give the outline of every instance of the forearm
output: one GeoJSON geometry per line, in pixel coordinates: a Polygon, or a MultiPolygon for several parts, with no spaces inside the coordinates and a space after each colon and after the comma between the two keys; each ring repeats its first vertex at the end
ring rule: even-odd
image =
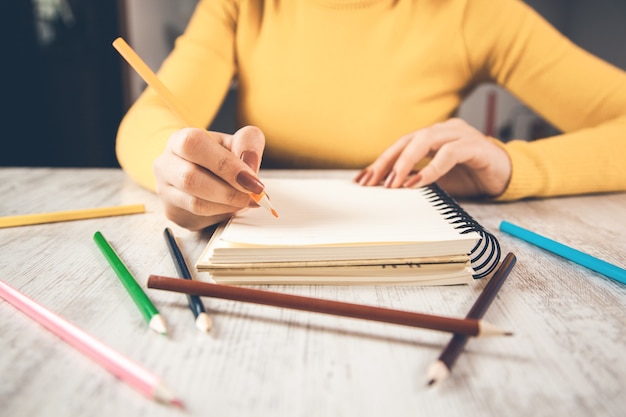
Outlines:
{"type": "Polygon", "coordinates": [[[626,157],[626,74],[621,70],[589,54],[572,43],[522,2],[502,1],[501,7],[493,7],[492,0],[475,0],[468,3],[465,33],[467,37],[469,64],[478,79],[485,78],[502,86],[565,134],[532,142],[514,141],[502,145],[511,160],[512,174],[505,192],[497,198],[502,200],[626,190],[626,174],[624,168],[626,157]]]}
{"type": "Polygon", "coordinates": [[[192,127],[207,128],[218,110],[227,91],[234,73],[234,63],[233,54],[236,2],[232,0],[206,0],[199,4],[184,34],[177,39],[175,48],[158,70],[159,78],[188,112],[189,120],[182,121],[153,90],[148,88],[126,114],[118,130],[116,149],[118,160],[123,169],[139,184],[151,190],[155,190],[155,177],[153,171],[153,164],[157,157],[162,154],[172,133],[184,127],[192,127]]]}
{"type": "Polygon", "coordinates": [[[513,200],[529,197],[545,197],[602,192],[626,191],[626,116],[610,122],[595,128],[590,128],[571,133],[531,142],[513,141],[503,145],[511,160],[512,166],[512,175],[506,190],[497,200],[513,200]]]}
{"type": "Polygon", "coordinates": [[[152,166],[155,160],[165,149],[167,140],[174,131],[184,127],[169,108],[157,102],[158,97],[148,95],[147,97],[142,96],[129,111],[122,121],[118,130],[116,145],[116,152],[119,163],[126,173],[141,186],[155,192],[155,179],[152,166]]]}

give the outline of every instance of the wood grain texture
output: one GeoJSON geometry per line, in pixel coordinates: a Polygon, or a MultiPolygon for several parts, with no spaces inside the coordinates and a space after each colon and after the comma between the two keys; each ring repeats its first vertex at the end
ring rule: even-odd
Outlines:
{"type": "MultiPolygon", "coordinates": [[[[110,375],[6,303],[0,301],[0,414],[13,417],[30,416],[294,416],[623,416],[626,411],[626,315],[626,287],[593,272],[498,231],[499,222],[505,219],[626,268],[626,193],[491,204],[461,201],[464,208],[499,238],[504,253],[513,251],[519,260],[484,319],[515,332],[514,338],[472,339],[454,367],[451,377],[435,389],[426,388],[426,371],[449,339],[439,332],[208,298],[202,298],[215,323],[209,335],[197,331],[184,295],[153,290],[147,291],[168,323],[168,338],[152,333],[91,239],[96,229],[105,234],[144,289],[148,274],[177,275],[162,234],[164,227],[171,227],[190,264],[200,255],[209,235],[186,231],[166,220],[155,196],[132,183],[119,169],[64,169],[0,168],[0,216],[137,203],[146,204],[146,214],[0,229],[0,278],[158,375],[186,402],[187,412],[151,402],[110,375]]],[[[435,287],[389,286],[271,286],[272,290],[434,314],[464,316],[487,281],[479,281],[469,286],[435,287]]],[[[290,171],[289,176],[321,174],[312,171],[290,171]]],[[[322,175],[351,176],[353,172],[330,171],[322,175]]],[[[267,171],[265,176],[286,174],[267,171]]]]}

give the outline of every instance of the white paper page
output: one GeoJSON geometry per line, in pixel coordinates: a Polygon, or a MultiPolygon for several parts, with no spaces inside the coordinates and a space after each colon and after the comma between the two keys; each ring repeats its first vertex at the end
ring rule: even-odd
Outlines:
{"type": "Polygon", "coordinates": [[[263,208],[249,209],[236,215],[221,236],[222,241],[239,244],[273,246],[330,245],[380,243],[425,242],[444,240],[463,240],[474,238],[473,234],[461,235],[432,207],[424,196],[424,191],[417,189],[390,189],[382,187],[363,187],[348,180],[332,179],[273,179],[264,179],[266,190],[279,217],[275,218],[263,208]]]}

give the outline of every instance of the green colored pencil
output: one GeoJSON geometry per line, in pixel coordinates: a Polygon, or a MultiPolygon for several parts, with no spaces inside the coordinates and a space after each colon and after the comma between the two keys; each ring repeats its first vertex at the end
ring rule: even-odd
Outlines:
{"type": "Polygon", "coordinates": [[[93,239],[124,286],[148,323],[150,328],[161,334],[166,334],[166,327],[163,319],[154,305],[139,285],[122,261],[101,233],[98,231],[94,234],[93,239]]]}

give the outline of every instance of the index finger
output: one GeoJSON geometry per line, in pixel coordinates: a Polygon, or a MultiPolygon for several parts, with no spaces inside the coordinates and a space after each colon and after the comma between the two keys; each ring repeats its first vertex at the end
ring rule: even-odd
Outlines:
{"type": "Polygon", "coordinates": [[[225,135],[207,131],[202,129],[186,128],[176,133],[169,142],[173,152],[180,157],[206,169],[236,189],[243,192],[252,192],[260,195],[264,189],[264,185],[258,178],[254,170],[243,161],[228,148],[232,139],[225,135]]]}

